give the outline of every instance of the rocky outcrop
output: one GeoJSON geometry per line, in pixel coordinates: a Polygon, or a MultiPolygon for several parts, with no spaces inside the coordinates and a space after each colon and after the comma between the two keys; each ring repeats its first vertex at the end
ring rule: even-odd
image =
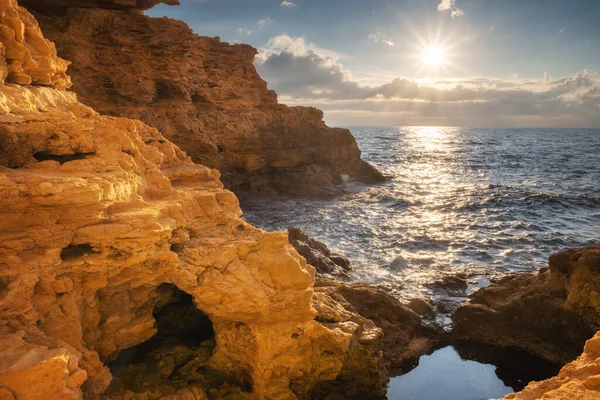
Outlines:
{"type": "Polygon", "coordinates": [[[0,0],[0,84],[6,83],[29,84],[43,85],[63,89],[71,86],[70,78],[65,74],[69,63],[57,56],[54,44],[44,38],[37,22],[31,14],[17,5],[16,0],[0,0]]]}
{"type": "Polygon", "coordinates": [[[297,228],[290,227],[288,230],[288,237],[289,241],[294,247],[306,260],[309,264],[316,268],[316,271],[319,276],[333,278],[346,278],[348,272],[351,268],[350,262],[345,256],[330,251],[328,247],[323,243],[317,240],[311,238],[301,230],[297,228]]]}
{"type": "Polygon", "coordinates": [[[523,400],[554,399],[562,399],[595,400],[600,398],[600,333],[597,333],[593,338],[587,341],[584,348],[583,354],[574,361],[563,367],[557,376],[541,382],[531,382],[523,391],[507,395],[504,399],[523,400]]]}
{"type": "Polygon", "coordinates": [[[276,95],[258,75],[252,63],[257,50],[247,45],[231,45],[214,38],[197,36],[185,23],[165,18],[157,19],[126,10],[115,9],[115,1],[105,2],[77,0],[73,7],[57,11],[50,6],[54,0],[24,0],[23,4],[35,10],[46,35],[57,44],[59,54],[73,62],[70,72],[74,82],[73,88],[82,102],[104,114],[139,119],[156,128],[190,155],[195,162],[221,170],[226,187],[237,191],[249,191],[262,194],[276,193],[303,196],[330,196],[343,192],[339,187],[344,175],[369,182],[382,180],[382,175],[361,159],[357,143],[348,130],[329,128],[323,122],[323,112],[313,108],[285,106],[277,103],[276,95]],[[86,8],[75,8],[84,4],[86,8]]]}
{"type": "MultiPolygon", "coordinates": [[[[317,392],[326,395],[322,385],[352,374],[357,381],[349,381],[348,392],[383,393],[387,379],[380,350],[381,330],[352,311],[320,323],[315,308],[335,307],[336,301],[324,295],[313,297],[314,269],[291,247],[285,232],[268,233],[244,223],[236,196],[222,187],[219,171],[195,163],[156,130],[137,120],[104,116],[78,102],[74,93],[56,89],[67,85],[31,79],[35,86],[0,85],[0,354],[0,393],[3,398],[93,399],[105,392],[110,399],[184,398],[306,398],[317,392]]],[[[8,71],[49,47],[41,35],[33,42],[26,34],[24,58],[7,57],[8,71]]],[[[0,16],[28,15],[13,2],[2,2],[0,16]]],[[[19,24],[3,18],[0,28],[3,33],[19,24]]],[[[15,36],[1,36],[3,48],[11,46],[15,36]]]]}
{"type": "Polygon", "coordinates": [[[537,355],[550,361],[563,364],[576,358],[585,341],[594,335],[600,328],[600,244],[587,247],[571,249],[554,254],[549,259],[549,266],[538,273],[509,277],[489,287],[480,290],[471,296],[469,301],[458,309],[452,317],[455,326],[454,334],[457,338],[478,341],[508,347],[518,348],[537,355]]]}
{"type": "Polygon", "coordinates": [[[315,286],[315,298],[323,300],[317,302],[316,306],[318,313],[317,320],[325,321],[338,318],[332,317],[332,313],[323,311],[330,302],[334,301],[348,312],[368,320],[383,331],[383,339],[381,344],[384,360],[388,369],[402,370],[406,372],[412,368],[420,356],[426,353],[436,345],[440,337],[434,330],[424,327],[421,323],[421,318],[410,308],[401,304],[398,300],[375,287],[361,283],[345,284],[328,279],[317,279],[315,286]]]}

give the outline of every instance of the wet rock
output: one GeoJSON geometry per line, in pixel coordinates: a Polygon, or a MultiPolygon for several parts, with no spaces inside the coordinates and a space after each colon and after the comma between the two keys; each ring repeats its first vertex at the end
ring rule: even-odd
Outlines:
{"type": "Polygon", "coordinates": [[[345,257],[336,253],[332,253],[324,243],[311,238],[298,228],[290,227],[288,230],[288,237],[289,241],[300,254],[306,259],[307,263],[315,267],[318,275],[325,277],[345,277],[347,273],[351,268],[350,261],[345,257]]]}
{"type": "Polygon", "coordinates": [[[397,256],[390,264],[390,268],[394,269],[395,270],[400,270],[406,268],[408,265],[408,260],[407,260],[402,256],[397,256]]]}
{"type": "Polygon", "coordinates": [[[550,361],[563,364],[576,358],[585,341],[600,329],[600,244],[581,248],[570,249],[552,255],[549,259],[549,269],[539,273],[508,277],[471,295],[469,301],[460,307],[452,316],[454,324],[454,336],[461,339],[468,339],[508,347],[518,348],[537,355],[550,361]]]}
{"type": "Polygon", "coordinates": [[[468,284],[466,279],[460,276],[446,276],[440,280],[434,282],[426,285],[430,288],[436,291],[436,293],[444,295],[450,297],[464,297],[468,288],[468,284]]]}
{"type": "Polygon", "coordinates": [[[419,298],[413,298],[408,302],[407,307],[409,308],[419,315],[423,317],[433,318],[435,316],[435,312],[433,308],[429,302],[423,299],[419,298]]]}

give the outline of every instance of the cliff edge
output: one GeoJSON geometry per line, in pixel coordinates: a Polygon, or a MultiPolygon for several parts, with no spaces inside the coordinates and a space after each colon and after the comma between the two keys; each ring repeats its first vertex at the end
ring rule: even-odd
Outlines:
{"type": "Polygon", "coordinates": [[[82,102],[104,114],[138,119],[160,130],[163,135],[183,149],[197,163],[219,169],[226,187],[237,192],[248,191],[261,194],[280,194],[298,196],[330,196],[342,193],[338,185],[343,182],[343,175],[366,182],[382,181],[383,177],[377,170],[360,158],[361,153],[354,138],[347,129],[329,128],[324,124],[322,111],[309,107],[290,107],[278,104],[276,95],[258,75],[253,64],[256,49],[247,45],[231,45],[214,38],[198,36],[184,23],[167,18],[151,18],[139,12],[159,1],[100,2],[80,0],[73,2],[46,0],[24,0],[23,5],[34,10],[47,37],[56,43],[59,55],[73,62],[69,71],[74,83],[73,88],[82,102]]]}

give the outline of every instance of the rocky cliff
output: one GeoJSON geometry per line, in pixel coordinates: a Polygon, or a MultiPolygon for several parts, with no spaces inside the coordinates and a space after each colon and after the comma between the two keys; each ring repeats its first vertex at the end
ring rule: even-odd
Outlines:
{"type": "Polygon", "coordinates": [[[258,75],[252,63],[257,50],[247,45],[230,45],[215,38],[197,36],[185,23],[165,18],[158,19],[145,16],[139,11],[159,1],[84,1],[24,0],[23,4],[35,11],[46,35],[57,44],[59,55],[73,62],[69,71],[74,83],[73,88],[80,100],[103,114],[139,119],[154,127],[189,154],[195,162],[221,170],[226,187],[237,191],[249,191],[262,194],[275,193],[304,196],[327,196],[339,194],[343,175],[370,182],[382,180],[381,174],[362,160],[356,142],[348,130],[329,128],[324,124],[322,112],[313,108],[285,106],[277,103],[277,96],[258,75]]]}
{"type": "Polygon", "coordinates": [[[479,341],[502,346],[519,348],[554,362],[563,364],[576,358],[587,339],[593,336],[600,328],[600,244],[587,247],[567,250],[552,255],[549,259],[549,266],[538,273],[509,277],[489,287],[480,290],[471,296],[470,300],[456,311],[453,316],[455,327],[454,333],[457,338],[479,341]]]}
{"type": "MultiPolygon", "coordinates": [[[[138,120],[105,116],[78,102],[74,93],[65,90],[71,83],[65,72],[69,62],[57,57],[53,44],[44,38],[34,17],[12,0],[0,0],[0,306],[0,399],[96,399],[102,396],[114,399],[186,399],[251,398],[270,399],[321,398],[342,391],[347,398],[382,396],[388,379],[382,354],[382,329],[342,298],[326,290],[313,297],[315,270],[293,249],[285,232],[268,233],[244,223],[236,196],[224,188],[217,170],[193,163],[186,154],[151,127],[138,120]]],[[[397,330],[407,321],[405,343],[417,338],[418,316],[395,302],[397,330]]],[[[114,1],[115,8],[139,4],[133,1],[114,1]]],[[[355,289],[347,287],[346,298],[355,289]]]]}

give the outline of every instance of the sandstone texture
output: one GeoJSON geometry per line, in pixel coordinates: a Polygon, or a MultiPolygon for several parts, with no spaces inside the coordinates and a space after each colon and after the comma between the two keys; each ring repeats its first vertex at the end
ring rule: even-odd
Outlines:
{"type": "MultiPolygon", "coordinates": [[[[222,186],[219,171],[193,163],[188,156],[154,129],[137,120],[103,116],[77,101],[75,94],[61,89],[64,85],[33,80],[29,83],[0,85],[0,353],[0,394],[3,399],[75,399],[86,398],[141,399],[244,398],[277,399],[305,398],[328,394],[319,386],[351,373],[361,385],[350,382],[347,391],[384,393],[387,380],[380,347],[381,329],[350,312],[326,324],[314,319],[322,301],[335,308],[336,301],[313,296],[314,270],[292,247],[285,232],[267,233],[243,222],[237,198],[222,186]],[[370,369],[354,369],[367,363],[370,369]]],[[[37,29],[38,40],[27,43],[29,50],[7,58],[3,72],[43,50],[48,43],[37,29]]],[[[0,15],[30,18],[15,2],[3,2],[0,15]]],[[[13,45],[15,35],[1,36],[3,49],[13,45]]],[[[4,32],[16,23],[3,19],[0,28],[4,32]]]]}
{"type": "Polygon", "coordinates": [[[64,89],[71,85],[70,78],[65,74],[69,63],[57,56],[54,44],[44,38],[36,20],[29,12],[17,5],[16,0],[0,0],[0,84],[7,83],[14,83],[26,85],[31,84],[41,85],[64,89]]]}
{"type": "Polygon", "coordinates": [[[539,382],[532,382],[521,392],[508,395],[504,399],[523,400],[554,399],[575,400],[593,400],[600,399],[600,332],[585,344],[583,354],[574,361],[563,367],[557,376],[547,380],[539,382]]]}
{"type": "Polygon", "coordinates": [[[571,249],[554,254],[549,259],[549,266],[538,273],[506,278],[491,286],[480,290],[471,296],[469,301],[458,309],[453,315],[455,337],[525,350],[553,362],[563,364],[571,361],[577,357],[586,340],[593,336],[600,328],[600,245],[593,245],[588,247],[571,249]]]}
{"type": "Polygon", "coordinates": [[[344,192],[339,186],[345,176],[370,182],[380,181],[384,178],[378,171],[361,159],[357,143],[348,130],[328,127],[323,123],[323,113],[315,108],[293,107],[278,104],[276,95],[258,75],[252,62],[257,50],[247,45],[231,45],[214,38],[197,36],[185,23],[165,18],[151,18],[129,10],[115,9],[114,1],[105,2],[79,0],[73,3],[73,7],[56,11],[47,5],[55,2],[48,0],[24,0],[23,5],[35,9],[46,36],[56,43],[60,55],[73,62],[69,70],[80,101],[104,114],[138,119],[160,130],[162,134],[186,151],[195,162],[221,170],[226,187],[237,192],[248,191],[265,195],[275,193],[299,196],[331,196],[344,192]]]}
{"type": "MultiPolygon", "coordinates": [[[[189,376],[180,370],[193,362],[235,387],[245,388],[260,398],[285,398],[306,397],[318,382],[334,380],[346,363],[348,353],[367,356],[374,369],[383,372],[377,329],[370,326],[368,332],[349,318],[324,325],[314,321],[312,290],[314,271],[289,244],[285,233],[266,233],[243,222],[236,197],[221,186],[218,171],[195,164],[155,130],[138,121],[101,116],[77,102],[73,94],[48,88],[27,88],[11,85],[0,88],[2,106],[11,108],[0,117],[0,266],[0,340],[16,355],[3,360],[0,383],[19,398],[32,398],[39,388],[26,382],[43,382],[50,373],[59,384],[47,398],[79,398],[82,392],[93,399],[106,390],[112,377],[106,365],[124,350],[149,340],[157,331],[154,314],[175,301],[174,291],[161,289],[166,283],[192,296],[194,306],[211,319],[215,346],[207,357],[206,348],[182,350],[188,354],[166,371],[166,379],[177,373],[180,386],[173,384],[153,390],[162,396],[193,388],[199,371],[189,376]]],[[[172,359],[182,348],[167,351],[172,359]]],[[[374,382],[381,392],[382,382],[374,382]]]]}

